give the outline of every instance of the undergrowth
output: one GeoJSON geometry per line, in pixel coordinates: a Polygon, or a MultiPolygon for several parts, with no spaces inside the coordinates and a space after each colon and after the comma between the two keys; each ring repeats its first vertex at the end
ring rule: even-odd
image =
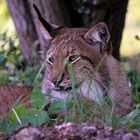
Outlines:
{"type": "Polygon", "coordinates": [[[72,87],[71,96],[66,99],[62,100],[56,100],[48,105],[45,99],[44,95],[42,95],[39,87],[42,77],[41,70],[35,68],[29,65],[25,60],[21,53],[19,48],[19,44],[16,37],[12,38],[6,36],[6,33],[0,35],[0,84],[6,84],[10,83],[15,84],[20,84],[34,87],[31,96],[30,100],[31,104],[31,107],[27,109],[23,107],[20,103],[16,102],[13,105],[7,116],[4,119],[0,120],[0,131],[4,132],[8,132],[14,130],[19,127],[30,124],[30,125],[39,126],[42,124],[46,124],[48,126],[52,126],[66,122],[85,123],[83,122],[90,123],[99,123],[103,125],[118,126],[124,126],[129,129],[136,128],[140,128],[140,93],[139,89],[140,85],[140,74],[135,71],[130,69],[128,72],[128,77],[131,82],[132,93],[134,101],[134,106],[132,112],[129,114],[120,118],[116,118],[113,114],[114,105],[109,95],[105,97],[97,103],[92,103],[86,100],[81,97],[77,96],[75,89],[76,88],[74,76],[74,71],[72,67],[69,68],[69,74],[71,79],[72,87]]]}

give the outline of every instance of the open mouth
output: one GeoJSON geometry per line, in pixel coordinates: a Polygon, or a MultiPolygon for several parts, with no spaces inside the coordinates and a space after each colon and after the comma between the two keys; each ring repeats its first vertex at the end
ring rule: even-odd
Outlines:
{"type": "Polygon", "coordinates": [[[76,84],[70,84],[63,86],[60,85],[54,88],[54,90],[59,91],[69,91],[73,89],[77,89],[78,88],[80,84],[78,83],[74,83],[76,84]]]}
{"type": "Polygon", "coordinates": [[[58,86],[54,88],[54,90],[59,91],[68,91],[72,90],[72,85],[69,85],[65,86],[58,86]]]}

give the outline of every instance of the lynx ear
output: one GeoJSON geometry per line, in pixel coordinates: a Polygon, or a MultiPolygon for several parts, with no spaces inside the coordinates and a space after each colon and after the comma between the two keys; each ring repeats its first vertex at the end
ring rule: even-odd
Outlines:
{"type": "Polygon", "coordinates": [[[38,26],[40,29],[40,31],[43,37],[46,41],[48,41],[52,39],[52,37],[48,31],[47,31],[45,27],[44,29],[44,27],[40,21],[38,21],[38,26]]]}
{"type": "Polygon", "coordinates": [[[51,39],[52,38],[50,34],[49,33],[58,29],[59,27],[59,26],[52,24],[48,23],[41,15],[40,11],[39,10],[35,4],[33,4],[33,6],[38,16],[39,20],[39,25],[41,32],[42,33],[44,38],[47,39],[51,39]]]}
{"type": "Polygon", "coordinates": [[[99,42],[102,43],[102,46],[105,50],[104,46],[105,48],[107,44],[110,40],[110,34],[108,30],[107,25],[103,22],[101,22],[99,23],[90,29],[84,36],[84,38],[88,40],[92,43],[92,42],[95,43],[99,42]]]}

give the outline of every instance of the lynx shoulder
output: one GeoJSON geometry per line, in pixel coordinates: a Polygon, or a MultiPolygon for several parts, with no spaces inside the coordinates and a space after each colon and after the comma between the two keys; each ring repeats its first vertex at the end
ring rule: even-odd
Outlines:
{"type": "Polygon", "coordinates": [[[17,102],[27,107],[29,107],[29,98],[32,88],[28,87],[22,87],[11,85],[0,85],[0,118],[1,118],[5,117],[12,107],[13,106],[15,102],[17,102]]]}
{"type": "Polygon", "coordinates": [[[100,97],[106,96],[107,94],[110,95],[112,100],[116,104],[115,110],[118,115],[126,114],[129,110],[131,106],[132,101],[131,92],[128,86],[128,82],[125,73],[124,73],[120,63],[112,56],[112,49],[109,31],[106,24],[102,22],[99,23],[90,29],[80,28],[71,28],[61,27],[48,23],[41,15],[37,7],[34,5],[36,11],[39,18],[38,22],[42,36],[50,45],[47,51],[46,56],[46,68],[44,78],[41,85],[42,92],[46,95],[50,94],[54,99],[46,97],[47,100],[59,99],[63,99],[68,97],[71,93],[72,87],[70,72],[71,66],[74,72],[74,79],[77,96],[81,95],[86,98],[94,102],[98,102],[100,97]]]}

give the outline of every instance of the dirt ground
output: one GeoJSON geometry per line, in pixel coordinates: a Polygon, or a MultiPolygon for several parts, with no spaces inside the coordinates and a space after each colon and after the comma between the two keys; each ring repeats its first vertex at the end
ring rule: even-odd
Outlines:
{"type": "Polygon", "coordinates": [[[71,123],[62,123],[64,124],[60,125],[50,128],[44,127],[37,127],[27,126],[20,128],[13,132],[9,134],[0,134],[0,140],[140,140],[140,131],[138,130],[132,130],[129,132],[127,132],[120,128],[115,129],[111,127],[107,127],[88,124],[82,124],[78,125],[71,123]]]}

